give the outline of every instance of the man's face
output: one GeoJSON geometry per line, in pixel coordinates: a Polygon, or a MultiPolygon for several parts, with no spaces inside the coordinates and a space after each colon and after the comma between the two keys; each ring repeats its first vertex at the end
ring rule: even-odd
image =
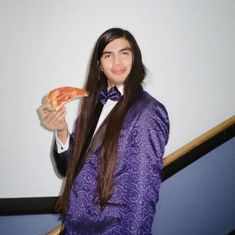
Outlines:
{"type": "Polygon", "coordinates": [[[108,86],[110,87],[122,85],[131,71],[133,58],[131,47],[129,42],[124,38],[118,38],[107,44],[108,45],[104,48],[100,61],[100,68],[103,72],[107,78],[108,86]]]}

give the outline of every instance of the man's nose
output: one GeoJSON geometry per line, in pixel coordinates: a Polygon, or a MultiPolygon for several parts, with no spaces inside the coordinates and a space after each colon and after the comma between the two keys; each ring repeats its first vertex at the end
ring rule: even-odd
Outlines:
{"type": "Polygon", "coordinates": [[[121,64],[121,60],[120,56],[114,56],[114,65],[117,66],[121,64]]]}

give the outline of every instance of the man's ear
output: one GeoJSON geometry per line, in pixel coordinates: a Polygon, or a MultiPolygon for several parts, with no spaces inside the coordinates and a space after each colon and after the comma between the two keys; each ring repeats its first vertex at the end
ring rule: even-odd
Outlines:
{"type": "Polygon", "coordinates": [[[102,72],[103,72],[103,69],[99,61],[97,61],[97,65],[102,72]]]}

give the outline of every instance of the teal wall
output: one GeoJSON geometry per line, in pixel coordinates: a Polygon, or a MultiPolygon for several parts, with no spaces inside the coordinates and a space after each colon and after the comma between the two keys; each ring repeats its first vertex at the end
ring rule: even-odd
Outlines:
{"type": "Polygon", "coordinates": [[[157,212],[155,217],[155,221],[153,229],[153,234],[164,235],[224,235],[235,229],[235,138],[233,138],[209,153],[200,159],[176,174],[172,177],[165,181],[162,185],[160,193],[160,199],[157,205],[157,212]]]}

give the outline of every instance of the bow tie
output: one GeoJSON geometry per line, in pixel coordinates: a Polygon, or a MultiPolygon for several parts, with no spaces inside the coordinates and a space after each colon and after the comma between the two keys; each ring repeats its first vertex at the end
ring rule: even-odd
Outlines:
{"type": "Polygon", "coordinates": [[[113,101],[118,101],[120,99],[121,95],[121,94],[117,88],[116,86],[112,87],[108,92],[104,92],[102,89],[100,92],[100,99],[99,97],[100,102],[104,105],[107,101],[109,99],[113,101]]]}

